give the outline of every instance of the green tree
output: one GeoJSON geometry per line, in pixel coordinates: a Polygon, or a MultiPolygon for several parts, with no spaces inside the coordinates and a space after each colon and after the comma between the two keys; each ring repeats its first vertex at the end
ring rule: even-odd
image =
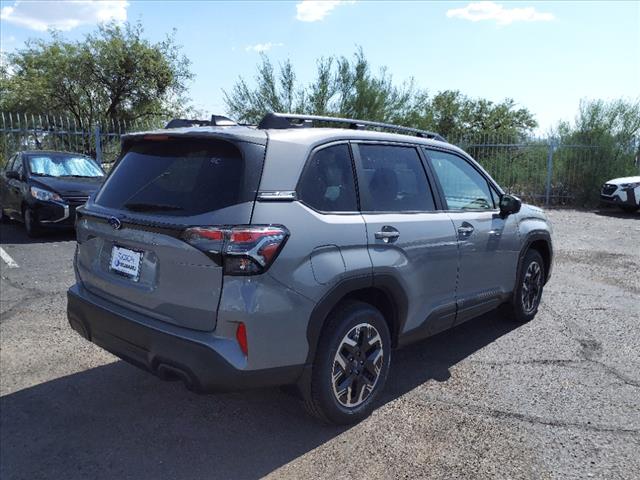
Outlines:
{"type": "Polygon", "coordinates": [[[192,77],[189,61],[181,52],[173,36],[168,36],[164,41],[153,43],[144,38],[141,24],[109,24],[99,26],[96,32],[87,35],[81,41],[67,41],[58,32],[52,32],[50,40],[29,40],[23,49],[7,55],[0,72],[0,110],[19,113],[72,115],[78,124],[85,127],[107,120],[111,122],[128,121],[155,116],[164,116],[181,110],[185,102],[187,83],[192,77]]]}
{"type": "Polygon", "coordinates": [[[278,66],[278,72],[267,56],[263,55],[257,69],[257,75],[251,84],[241,76],[229,92],[223,91],[228,113],[240,121],[257,123],[267,111],[280,111],[357,118],[382,121],[389,121],[403,115],[412,108],[414,89],[412,81],[398,87],[393,84],[391,77],[384,68],[377,74],[373,72],[361,49],[359,49],[352,59],[341,57],[322,58],[317,61],[316,77],[310,85],[303,85],[298,82],[293,66],[289,60],[278,66]]]}
{"type": "Polygon", "coordinates": [[[288,59],[276,69],[267,56],[262,56],[254,82],[249,82],[241,77],[229,92],[224,92],[228,114],[242,121],[256,124],[267,111],[282,111],[363,119],[401,124],[435,131],[453,139],[469,138],[482,134],[499,134],[505,136],[523,136],[529,134],[537,125],[532,113],[524,108],[519,108],[511,98],[498,103],[482,99],[472,99],[457,91],[442,91],[431,97],[427,91],[417,87],[413,78],[397,85],[386,68],[374,71],[360,48],[351,58],[343,57],[322,58],[317,61],[315,79],[308,85],[302,85],[298,80],[291,63],[288,59]]]}
{"type": "Polygon", "coordinates": [[[573,122],[561,122],[552,132],[560,145],[564,145],[554,164],[554,176],[569,184],[568,188],[577,192],[574,203],[586,205],[595,205],[598,200],[599,187],[607,180],[617,177],[638,175],[640,152],[640,99],[618,99],[610,101],[585,99],[580,102],[578,114],[573,122]]]}

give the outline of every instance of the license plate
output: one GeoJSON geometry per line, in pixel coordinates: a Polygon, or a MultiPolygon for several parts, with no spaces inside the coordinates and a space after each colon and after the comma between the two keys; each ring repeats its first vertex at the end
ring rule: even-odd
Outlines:
{"type": "Polygon", "coordinates": [[[142,257],[142,253],[121,247],[113,246],[110,265],[110,269],[115,272],[130,278],[135,281],[138,281],[139,277],[140,262],[142,257]]]}

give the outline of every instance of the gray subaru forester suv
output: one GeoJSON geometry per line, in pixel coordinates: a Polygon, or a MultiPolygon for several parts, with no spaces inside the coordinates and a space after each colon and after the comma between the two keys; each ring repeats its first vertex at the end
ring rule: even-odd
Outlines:
{"type": "Polygon", "coordinates": [[[370,413],[385,384],[393,349],[435,334],[504,305],[517,323],[533,319],[552,268],[551,226],[543,212],[506,193],[468,154],[429,132],[366,121],[285,114],[268,114],[257,127],[237,125],[221,117],[185,127],[125,135],[121,155],[100,190],[77,213],[76,284],[68,290],[68,320],[80,335],[120,357],[165,379],[179,379],[195,391],[216,391],[262,386],[295,385],[308,410],[325,422],[343,424],[358,421],[370,413]]]}

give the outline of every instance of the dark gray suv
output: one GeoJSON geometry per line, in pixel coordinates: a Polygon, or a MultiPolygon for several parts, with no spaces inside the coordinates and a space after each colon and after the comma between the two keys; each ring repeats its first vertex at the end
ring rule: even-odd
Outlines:
{"type": "Polygon", "coordinates": [[[121,156],[99,191],[78,213],[75,267],[77,282],[68,292],[68,316],[71,326],[84,337],[126,360],[165,378],[177,378],[196,391],[216,391],[261,386],[295,384],[310,412],[331,423],[354,423],[370,413],[385,384],[393,349],[434,334],[506,304],[516,322],[525,322],[534,318],[552,267],[551,225],[542,211],[506,194],[472,158],[434,133],[365,121],[269,113],[257,127],[240,126],[216,117],[201,125],[126,135],[121,156]]]}

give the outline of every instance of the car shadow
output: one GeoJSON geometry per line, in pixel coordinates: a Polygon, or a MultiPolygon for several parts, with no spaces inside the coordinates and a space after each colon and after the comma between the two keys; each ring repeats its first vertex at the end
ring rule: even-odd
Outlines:
{"type": "Polygon", "coordinates": [[[76,237],[75,232],[73,228],[57,230],[45,230],[38,238],[30,238],[28,237],[23,224],[16,221],[10,221],[12,222],[2,223],[0,227],[0,244],[40,244],[70,241],[75,241],[76,237]]]}
{"type": "Polygon", "coordinates": [[[636,220],[640,220],[640,210],[635,212],[626,212],[616,207],[611,208],[601,208],[595,211],[596,215],[616,218],[620,218],[636,220]]]}
{"type": "MultiPolygon", "coordinates": [[[[3,396],[0,400],[1,433],[0,470],[1,478],[197,478],[259,478],[320,446],[349,428],[321,425],[306,414],[299,400],[276,389],[265,389],[226,394],[198,395],[185,390],[181,384],[164,382],[121,361],[116,362],[50,381],[3,396]]],[[[424,383],[448,380],[452,366],[515,328],[498,313],[492,313],[394,353],[394,360],[381,404],[391,401],[424,383]]]]}

